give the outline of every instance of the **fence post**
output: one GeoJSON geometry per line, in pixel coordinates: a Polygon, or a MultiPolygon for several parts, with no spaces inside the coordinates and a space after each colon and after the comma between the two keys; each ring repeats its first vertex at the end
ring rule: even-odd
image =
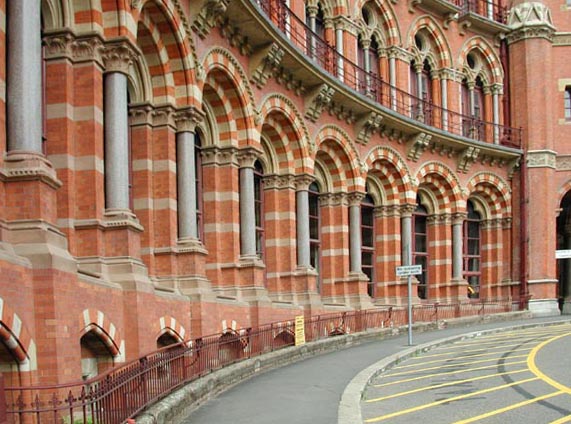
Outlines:
{"type": "Polygon", "coordinates": [[[6,397],[6,393],[4,387],[4,378],[2,374],[0,372],[0,424],[6,424],[7,422],[7,416],[6,397]]]}

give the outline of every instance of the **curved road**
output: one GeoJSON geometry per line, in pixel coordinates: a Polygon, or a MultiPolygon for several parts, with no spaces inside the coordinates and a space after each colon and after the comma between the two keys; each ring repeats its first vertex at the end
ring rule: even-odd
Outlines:
{"type": "MultiPolygon", "coordinates": [[[[340,400],[346,387],[358,373],[382,359],[407,349],[407,336],[405,334],[396,338],[368,343],[316,357],[264,373],[233,387],[203,405],[183,421],[186,424],[216,424],[220,423],[247,424],[337,424],[337,413],[340,400]]],[[[454,328],[418,334],[414,334],[414,344],[423,344],[440,339],[473,332],[525,325],[533,325],[540,326],[554,321],[569,322],[569,318],[561,319],[554,317],[476,325],[470,327],[454,328]]],[[[557,343],[554,341],[536,354],[536,362],[547,375],[561,375],[558,367],[551,364],[564,358],[557,351],[568,347],[557,348],[557,343]],[[550,350],[555,351],[548,357],[550,350]]],[[[366,407],[362,407],[364,420],[386,415],[383,410],[369,414],[366,407]]],[[[436,416],[435,421],[425,419],[426,413],[418,415],[427,423],[454,422],[442,418],[442,414],[436,416]]],[[[535,328],[541,333],[549,330],[552,326],[535,328]]],[[[472,401],[458,401],[457,405],[471,405],[472,401]]],[[[568,406],[561,406],[563,411],[571,410],[571,400],[568,406]]],[[[551,422],[549,421],[523,421],[516,422],[551,422]]],[[[449,390],[460,392],[462,388],[449,390]]],[[[492,419],[484,422],[499,422],[492,419]]],[[[514,357],[522,354],[513,352],[514,357]]],[[[384,422],[398,422],[391,419],[384,422]]],[[[401,422],[412,422],[406,419],[401,422]]],[[[406,408],[408,404],[398,408],[406,408]]],[[[367,389],[367,396],[371,395],[367,389]]],[[[394,368],[389,372],[395,372],[394,368]]]]}

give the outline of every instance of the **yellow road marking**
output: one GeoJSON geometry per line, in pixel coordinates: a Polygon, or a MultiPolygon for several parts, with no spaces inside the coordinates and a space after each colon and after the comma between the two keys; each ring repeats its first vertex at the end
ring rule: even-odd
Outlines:
{"type": "MultiPolygon", "coordinates": [[[[409,373],[417,372],[426,371],[437,369],[457,367],[465,364],[459,363],[458,364],[442,365],[442,366],[422,368],[418,368],[414,370],[396,373],[390,375],[401,375],[409,373]]],[[[467,364],[476,364],[489,362],[494,361],[498,362],[498,358],[489,359],[474,361],[467,362],[467,364]]],[[[515,355],[508,358],[512,359],[528,357],[528,355],[515,355]]],[[[396,367],[393,369],[402,369],[412,367],[412,366],[407,365],[403,366],[396,367]]],[[[417,364],[413,366],[420,366],[417,364]]],[[[499,365],[504,365],[502,364],[496,364],[499,365]]]]}
{"type": "Polygon", "coordinates": [[[544,395],[515,404],[510,405],[506,407],[502,408],[477,416],[468,419],[455,422],[454,424],[466,424],[474,422],[496,415],[515,409],[537,402],[554,397],[565,393],[563,391],[559,391],[544,395]]]}
{"type": "Polygon", "coordinates": [[[568,394],[571,394],[571,388],[567,386],[563,385],[544,374],[536,365],[535,360],[537,353],[544,347],[550,343],[559,339],[566,336],[571,336],[571,331],[554,337],[541,343],[534,348],[529,355],[527,360],[527,364],[529,369],[533,373],[539,378],[544,381],[548,384],[557,389],[568,394]]]}
{"type": "Polygon", "coordinates": [[[565,417],[563,417],[557,420],[551,422],[550,424],[561,424],[571,422],[571,415],[565,417]]]}
{"type": "Polygon", "coordinates": [[[399,411],[389,414],[365,420],[366,423],[370,423],[377,422],[391,418],[422,410],[442,404],[464,399],[475,396],[500,390],[514,386],[524,384],[530,382],[539,380],[538,376],[522,380],[474,392],[449,398],[443,399],[438,401],[399,411]]]}
{"type": "MultiPolygon", "coordinates": [[[[466,359],[495,355],[501,354],[509,352],[531,351],[532,347],[500,351],[479,354],[458,356],[459,357],[437,359],[430,361],[425,361],[422,365],[441,362],[446,361],[466,359]]],[[[409,365],[405,365],[398,367],[399,369],[418,366],[420,364],[413,364],[409,365]]],[[[444,356],[442,355],[431,355],[432,357],[439,356],[444,356]]],[[[510,358],[512,356],[506,356],[506,358],[510,358]]]]}
{"type": "MultiPolygon", "coordinates": [[[[383,387],[407,382],[416,381],[428,378],[464,373],[476,371],[493,368],[497,367],[497,364],[492,365],[463,369],[464,370],[450,371],[448,372],[431,374],[422,376],[399,380],[393,382],[378,384],[373,385],[373,387],[383,387]]],[[[527,362],[525,361],[518,361],[502,364],[502,366],[506,366],[524,364],[527,362]]],[[[395,374],[386,376],[387,377],[391,377],[395,374]]],[[[406,372],[405,374],[410,374],[410,372],[406,372]]]]}
{"type": "MultiPolygon", "coordinates": [[[[408,358],[410,360],[422,360],[426,358],[457,354],[456,350],[461,350],[465,353],[479,352],[484,351],[496,350],[507,348],[514,346],[520,346],[522,343],[515,343],[511,344],[504,344],[496,346],[490,347],[485,347],[474,349],[469,350],[461,349],[454,349],[440,353],[436,353],[431,355],[421,355],[408,358]]],[[[430,352],[435,352],[440,351],[445,349],[435,349],[430,352]]],[[[532,347],[528,347],[524,349],[532,349],[532,347]]],[[[532,341],[538,341],[537,339],[532,341]]]]}
{"type": "MultiPolygon", "coordinates": [[[[468,343],[456,343],[452,344],[448,350],[456,350],[463,349],[466,347],[477,345],[477,346],[498,345],[498,340],[492,340],[484,342],[476,340],[468,343]]],[[[535,337],[521,340],[522,343],[534,342],[539,340],[543,340],[546,337],[552,336],[548,334],[544,337],[535,337]]],[[[517,340],[516,338],[512,339],[503,338],[505,339],[499,339],[505,341],[505,343],[511,342],[513,340],[517,340]]],[[[499,346],[503,346],[503,344],[499,344],[499,346]]]]}
{"type": "Polygon", "coordinates": [[[525,372],[530,372],[527,368],[522,370],[498,373],[482,376],[461,380],[423,387],[382,397],[366,400],[365,402],[369,403],[376,402],[389,399],[412,394],[424,391],[436,389],[444,387],[482,380],[490,378],[497,377],[505,375],[511,375],[520,373],[525,372]]]}

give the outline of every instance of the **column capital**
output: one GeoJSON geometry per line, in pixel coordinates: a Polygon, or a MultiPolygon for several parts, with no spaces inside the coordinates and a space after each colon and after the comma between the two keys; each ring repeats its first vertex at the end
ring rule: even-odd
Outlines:
{"type": "Polygon", "coordinates": [[[396,46],[392,46],[387,49],[387,51],[388,57],[391,58],[398,59],[407,63],[410,63],[412,60],[412,54],[408,51],[400,47],[396,46]]]}
{"type": "Polygon", "coordinates": [[[375,217],[381,218],[390,217],[400,217],[401,215],[401,206],[399,205],[383,205],[381,206],[375,207],[374,212],[375,210],[375,217]]]}
{"type": "Polygon", "coordinates": [[[264,190],[268,190],[275,189],[273,190],[290,189],[295,189],[295,176],[288,174],[282,175],[274,174],[269,175],[264,175],[263,179],[264,185],[263,184],[264,190]]]}
{"type": "Polygon", "coordinates": [[[237,160],[240,168],[254,168],[254,165],[257,159],[261,156],[262,152],[252,147],[246,147],[238,150],[237,155],[237,160]]]}
{"type": "Polygon", "coordinates": [[[416,210],[417,206],[416,204],[405,204],[400,206],[400,213],[401,217],[411,217],[415,210],[416,210]]]}
{"type": "Polygon", "coordinates": [[[503,84],[497,83],[495,83],[489,86],[493,95],[502,95],[503,93],[503,84]]]}
{"type": "Polygon", "coordinates": [[[184,108],[181,108],[175,111],[173,116],[176,127],[177,132],[190,132],[194,133],[197,125],[203,121],[205,114],[203,111],[194,106],[189,106],[184,108]]]}
{"type": "Polygon", "coordinates": [[[216,165],[217,166],[238,165],[237,156],[238,149],[233,146],[225,146],[223,147],[215,145],[209,145],[201,147],[202,166],[216,165]]]}
{"type": "Polygon", "coordinates": [[[323,207],[332,206],[330,207],[347,205],[346,198],[346,193],[340,192],[335,193],[327,193],[319,195],[319,200],[320,206],[325,206],[323,207]]]}
{"type": "Polygon", "coordinates": [[[457,213],[452,214],[452,224],[455,225],[462,225],[463,223],[466,219],[468,214],[460,212],[455,212],[457,213]]]}
{"type": "Polygon", "coordinates": [[[552,20],[551,12],[548,6],[541,2],[524,2],[514,6],[509,12],[508,21],[508,25],[511,30],[506,37],[509,45],[522,40],[533,38],[543,38],[551,42],[553,41],[553,36],[556,30],[552,20]]]}
{"type": "Polygon", "coordinates": [[[127,75],[129,72],[129,68],[137,56],[137,50],[128,39],[117,39],[109,42],[104,45],[102,53],[102,56],[105,67],[105,72],[119,72],[127,75]]]}
{"type": "Polygon", "coordinates": [[[360,206],[362,201],[365,197],[365,193],[357,192],[351,192],[346,195],[347,201],[349,206],[360,206]]]}
{"type": "Polygon", "coordinates": [[[309,187],[315,180],[315,179],[312,175],[308,174],[302,174],[300,175],[296,175],[294,178],[294,183],[296,191],[308,191],[309,187]]]}

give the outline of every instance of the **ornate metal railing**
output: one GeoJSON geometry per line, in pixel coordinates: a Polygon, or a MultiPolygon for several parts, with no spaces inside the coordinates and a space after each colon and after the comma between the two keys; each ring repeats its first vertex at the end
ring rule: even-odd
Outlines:
{"type": "Polygon", "coordinates": [[[493,1],[487,0],[463,0],[461,6],[463,15],[464,14],[471,12],[502,24],[507,24],[507,18],[508,16],[507,7],[501,5],[493,1]]]}
{"type": "MultiPolygon", "coordinates": [[[[54,386],[18,387],[5,388],[8,417],[8,422],[16,424],[33,423],[116,424],[134,416],[148,405],[162,398],[177,388],[206,374],[239,361],[294,345],[295,321],[284,321],[228,333],[206,336],[167,347],[111,370],[90,380],[54,386]]],[[[307,343],[326,338],[373,329],[402,326],[408,322],[407,308],[387,306],[379,309],[355,311],[316,316],[305,319],[305,336],[307,343]]],[[[512,311],[512,299],[497,301],[469,301],[450,305],[430,304],[413,306],[413,322],[437,322],[444,319],[512,311]]]]}
{"type": "MultiPolygon", "coordinates": [[[[482,120],[475,116],[464,115],[439,106],[429,100],[417,97],[390,84],[374,73],[367,71],[342,55],[312,30],[281,0],[255,0],[259,7],[284,35],[316,65],[335,77],[354,90],[372,99],[379,104],[391,109],[404,116],[453,134],[481,141],[517,148],[521,146],[522,130],[482,120]]],[[[487,0],[464,0],[476,6],[466,6],[478,9],[487,0]]]]}

